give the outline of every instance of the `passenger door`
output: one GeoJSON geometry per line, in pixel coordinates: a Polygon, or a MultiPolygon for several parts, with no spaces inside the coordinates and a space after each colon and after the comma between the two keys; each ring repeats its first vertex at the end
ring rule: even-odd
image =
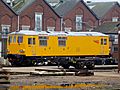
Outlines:
{"type": "Polygon", "coordinates": [[[32,37],[32,36],[28,38],[28,50],[29,48],[30,52],[28,52],[32,54],[32,56],[36,56],[36,50],[35,43],[36,45],[35,38],[36,37],[32,37]]]}

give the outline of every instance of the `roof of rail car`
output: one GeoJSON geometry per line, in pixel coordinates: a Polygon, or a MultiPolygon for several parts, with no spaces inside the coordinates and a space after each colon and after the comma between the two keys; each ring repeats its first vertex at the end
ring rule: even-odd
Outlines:
{"type": "Polygon", "coordinates": [[[24,30],[20,30],[22,31],[14,32],[13,32],[8,35],[39,35],[43,36],[41,35],[55,36],[62,36],[60,35],[67,36],[108,36],[108,35],[98,32],[50,32],[42,31],[40,32],[36,31],[24,30]]]}

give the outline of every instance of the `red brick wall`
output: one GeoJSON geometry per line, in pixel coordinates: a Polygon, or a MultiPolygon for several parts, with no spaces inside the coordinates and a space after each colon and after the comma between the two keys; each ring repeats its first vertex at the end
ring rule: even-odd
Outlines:
{"type": "Polygon", "coordinates": [[[107,22],[112,21],[112,17],[119,17],[120,20],[120,7],[117,5],[116,5],[112,8],[102,17],[101,22],[102,23],[103,23],[107,22]]]}
{"type": "Polygon", "coordinates": [[[17,27],[17,15],[10,10],[1,0],[0,2],[0,31],[1,33],[2,29],[1,25],[10,25],[10,31],[13,32],[11,31],[16,31],[17,27]]]}
{"type": "Polygon", "coordinates": [[[85,22],[85,24],[83,24],[83,31],[86,31],[86,25],[88,24],[90,26],[98,26],[98,22],[96,18],[95,19],[95,15],[94,17],[93,14],[87,9],[83,3],[79,2],[68,14],[64,17],[64,20],[66,25],[63,25],[67,27],[67,23],[69,22],[65,22],[69,20],[67,19],[69,19],[70,26],[72,27],[72,31],[75,31],[76,29],[76,22],[75,24],[76,19],[76,15],[83,15],[83,22],[85,22]]]}
{"type": "Polygon", "coordinates": [[[35,27],[35,12],[43,13],[43,18],[42,25],[43,31],[46,31],[47,29],[47,27],[51,26],[55,27],[56,32],[57,31],[60,31],[60,19],[48,5],[42,0],[36,0],[32,5],[27,8],[22,12],[20,14],[20,27],[25,24],[26,25],[30,25],[30,29],[33,30],[35,27]]]}

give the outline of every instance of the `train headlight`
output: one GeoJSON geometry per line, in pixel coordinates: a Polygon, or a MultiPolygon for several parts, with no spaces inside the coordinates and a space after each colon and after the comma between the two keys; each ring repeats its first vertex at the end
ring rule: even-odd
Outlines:
{"type": "Polygon", "coordinates": [[[21,53],[25,53],[25,51],[26,50],[22,49],[18,51],[21,53]]]}

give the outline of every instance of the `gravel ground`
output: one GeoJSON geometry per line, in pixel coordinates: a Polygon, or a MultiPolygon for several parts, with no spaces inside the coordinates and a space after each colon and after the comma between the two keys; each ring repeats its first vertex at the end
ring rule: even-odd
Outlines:
{"type": "MultiPolygon", "coordinates": [[[[31,76],[27,75],[17,76],[12,76],[10,77],[11,85],[13,86],[20,85],[18,86],[30,85],[28,86],[37,85],[55,85],[70,84],[81,84],[85,83],[90,84],[100,84],[104,85],[103,87],[99,88],[91,87],[87,88],[83,88],[83,90],[120,90],[120,74],[115,73],[117,72],[96,72],[94,76],[31,76]],[[111,75],[109,74],[111,73],[111,75]]],[[[72,90],[72,89],[64,89],[67,90],[72,90]]],[[[74,89],[73,90],[77,90],[78,89],[74,89]]],[[[52,88],[51,90],[53,90],[52,88]]],[[[59,90],[58,88],[57,90],[59,90]]]]}
{"type": "MultiPolygon", "coordinates": [[[[56,89],[54,88],[50,89],[46,89],[44,88],[43,90],[120,90],[120,72],[118,75],[117,69],[115,70],[110,70],[106,71],[102,70],[102,72],[100,71],[96,71],[94,74],[94,76],[35,76],[27,74],[15,75],[11,75],[10,78],[10,86],[28,86],[45,85],[59,85],[57,86],[66,85],[71,85],[76,84],[74,85],[81,84],[89,84],[102,85],[102,87],[93,87],[95,86],[91,87],[92,86],[88,87],[84,87],[71,89],[72,88],[66,89],[68,88],[60,89],[56,88],[56,89]]],[[[21,71],[25,70],[26,72],[33,71],[36,67],[35,68],[31,67],[29,68],[25,67],[27,68],[22,69],[24,68],[11,68],[11,70],[16,71],[23,70],[21,71]]],[[[43,89],[29,89],[32,90],[41,90],[43,89]]],[[[21,90],[30,90],[28,89],[20,89],[21,90]]],[[[18,90],[18,89],[14,89],[14,90],[18,90]]]]}

